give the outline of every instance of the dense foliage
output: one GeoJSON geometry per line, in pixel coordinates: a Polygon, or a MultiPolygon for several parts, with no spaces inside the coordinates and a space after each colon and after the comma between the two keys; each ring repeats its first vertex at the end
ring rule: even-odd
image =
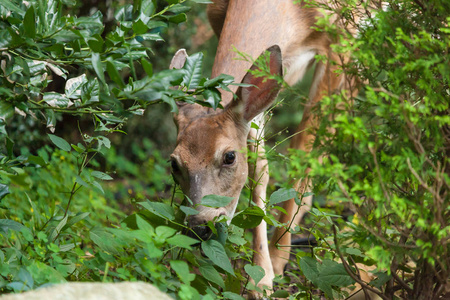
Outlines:
{"type": "MultiPolygon", "coordinates": [[[[169,0],[165,1],[137,0],[111,7],[115,12],[103,15],[95,9],[85,16],[78,4],[69,0],[36,1],[0,0],[0,226],[0,293],[22,292],[48,284],[69,281],[104,281],[140,280],[153,283],[160,289],[179,299],[241,299],[265,274],[261,268],[252,264],[251,233],[244,230],[257,226],[263,219],[273,226],[287,226],[276,221],[273,212],[283,213],[278,205],[294,196],[299,204],[301,197],[284,177],[299,178],[309,166],[317,202],[333,206],[332,212],[326,207],[311,209],[306,226],[286,227],[294,233],[314,235],[317,243],[306,251],[294,251],[285,277],[276,277],[276,291],[272,296],[294,299],[345,298],[356,283],[384,298],[436,299],[448,292],[450,257],[449,249],[450,121],[449,5],[443,1],[392,1],[384,8],[377,3],[363,2],[364,9],[357,8],[355,1],[334,1],[332,7],[318,5],[338,17],[319,20],[316,29],[328,31],[337,43],[332,48],[342,56],[343,73],[349,81],[358,78],[359,96],[353,90],[325,97],[316,113],[321,116],[318,139],[311,155],[292,150],[289,154],[275,147],[267,149],[274,177],[286,183],[269,187],[272,192],[265,210],[249,205],[249,190],[244,191],[242,208],[227,227],[225,218],[209,225],[215,234],[213,239],[199,243],[186,235],[185,216],[197,213],[179,200],[168,170],[167,158],[153,141],[142,137],[140,145],[127,145],[128,155],[124,156],[112,142],[115,135],[124,133],[126,120],[140,118],[145,110],[158,111],[164,105],[176,111],[175,101],[196,102],[216,108],[220,105],[218,87],[225,89],[233,80],[225,74],[211,80],[202,77],[203,54],[192,54],[183,69],[155,71],[153,66],[171,59],[155,56],[167,28],[175,31],[186,18],[191,5],[210,1],[169,0]],[[372,282],[362,282],[358,268],[365,265],[372,270],[372,282]],[[349,206],[356,214],[347,218],[337,215],[349,206]],[[340,24],[350,25],[358,30],[348,33],[340,24]],[[280,173],[281,169],[290,170],[288,175],[280,173]],[[63,128],[69,122],[74,128],[63,128]]],[[[216,207],[225,205],[230,199],[210,196],[202,204],[216,207]]]]}

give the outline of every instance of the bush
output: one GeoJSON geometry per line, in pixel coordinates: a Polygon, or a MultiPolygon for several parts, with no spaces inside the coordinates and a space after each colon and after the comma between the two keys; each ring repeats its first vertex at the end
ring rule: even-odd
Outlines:
{"type": "MultiPolygon", "coordinates": [[[[344,222],[347,229],[337,233],[328,248],[332,255],[341,259],[347,273],[365,288],[378,288],[381,298],[437,299],[447,292],[450,269],[449,221],[450,169],[449,151],[450,147],[450,116],[449,101],[450,65],[448,52],[450,40],[449,3],[440,1],[391,1],[383,7],[374,2],[363,3],[364,9],[358,9],[355,1],[338,1],[338,7],[321,7],[334,12],[339,17],[337,23],[319,22],[319,28],[335,36],[337,42],[332,48],[341,55],[343,66],[341,70],[349,81],[356,76],[361,84],[359,97],[351,97],[349,91],[327,97],[322,101],[319,113],[322,119],[315,151],[310,155],[292,152],[292,175],[296,176],[310,166],[317,193],[325,189],[330,199],[348,203],[356,212],[352,222],[344,222]],[[363,283],[355,267],[355,261],[374,266],[377,278],[369,283],[363,283]],[[339,21],[354,27],[357,33],[355,37],[338,26],[339,21]],[[323,156],[323,163],[317,163],[318,156],[323,156]],[[345,63],[345,56],[351,57],[351,62],[345,63]]],[[[313,257],[321,257],[319,248],[313,252],[313,257]]],[[[311,276],[303,269],[305,276],[316,284],[311,276]]]]}

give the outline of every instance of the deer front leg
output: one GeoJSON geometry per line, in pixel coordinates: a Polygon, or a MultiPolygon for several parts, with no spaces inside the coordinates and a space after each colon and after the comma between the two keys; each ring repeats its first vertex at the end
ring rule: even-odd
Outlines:
{"type": "MultiPolygon", "coordinates": [[[[251,179],[250,183],[252,190],[252,197],[255,204],[262,209],[265,210],[266,191],[269,179],[267,158],[265,157],[264,142],[262,139],[257,146],[253,143],[249,145],[249,150],[257,154],[256,162],[249,162],[249,176],[251,179]]],[[[262,267],[265,271],[265,275],[262,280],[258,283],[258,287],[262,289],[267,289],[271,290],[273,285],[274,274],[268,246],[267,229],[267,223],[263,220],[253,231],[253,248],[254,252],[253,259],[254,264],[262,267]]],[[[249,139],[254,141],[260,137],[261,130],[250,129],[249,139]]],[[[257,120],[260,128],[263,128],[263,118],[261,115],[257,120]]]]}

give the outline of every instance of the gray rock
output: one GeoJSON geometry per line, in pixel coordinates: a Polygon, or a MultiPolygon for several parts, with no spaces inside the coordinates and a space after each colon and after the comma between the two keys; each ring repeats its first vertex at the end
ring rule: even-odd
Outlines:
{"type": "Polygon", "coordinates": [[[11,294],[0,296],[0,300],[151,300],[155,299],[168,300],[173,300],[170,296],[158,290],[158,288],[150,284],[142,282],[129,282],[111,283],[89,282],[71,282],[67,283],[59,284],[30,291],[19,294],[11,294]]]}

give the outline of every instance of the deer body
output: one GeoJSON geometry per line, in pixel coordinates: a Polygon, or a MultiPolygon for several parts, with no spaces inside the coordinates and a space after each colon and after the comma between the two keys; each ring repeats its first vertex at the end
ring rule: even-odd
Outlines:
{"type": "MultiPolygon", "coordinates": [[[[254,166],[247,167],[247,154],[241,150],[247,147],[248,136],[252,139],[261,134],[254,129],[250,129],[249,123],[253,120],[257,122],[263,122],[263,118],[257,117],[272,104],[280,88],[275,80],[264,80],[252,76],[247,70],[254,67],[248,61],[236,60],[237,54],[232,51],[232,47],[255,58],[267,49],[271,52],[270,69],[272,74],[281,75],[284,71],[284,79],[289,84],[293,84],[300,80],[313,62],[316,54],[333,56],[329,50],[330,42],[327,35],[312,29],[319,14],[316,10],[295,3],[291,0],[216,0],[208,8],[208,18],[219,40],[219,44],[212,72],[212,78],[221,74],[228,74],[234,77],[236,81],[252,84],[256,87],[234,89],[238,100],[232,101],[232,93],[222,92],[222,103],[224,110],[212,111],[197,104],[179,106],[179,113],[175,118],[179,131],[176,148],[171,157],[174,177],[194,205],[198,205],[202,197],[211,194],[233,197],[233,201],[227,206],[218,209],[198,206],[199,214],[191,217],[189,222],[192,227],[208,222],[221,215],[233,216],[240,193],[249,174],[258,184],[253,188],[253,202],[264,209],[268,179],[267,161],[261,155],[254,166]]],[[[282,273],[289,256],[290,234],[281,229],[276,231],[269,246],[267,238],[267,227],[264,221],[254,231],[254,263],[265,269],[265,276],[258,285],[271,288],[274,275],[282,273]],[[277,244],[286,246],[280,249],[277,244]]],[[[291,141],[290,147],[309,151],[314,138],[313,126],[316,121],[311,112],[312,108],[322,96],[340,88],[343,80],[332,72],[332,68],[322,63],[317,63],[308,103],[305,106],[302,121],[298,128],[298,133],[291,141]]],[[[309,209],[312,199],[306,196],[303,200],[303,205],[299,208],[292,199],[284,203],[284,208],[288,214],[280,216],[280,222],[296,224],[309,209]]],[[[304,193],[309,187],[306,175],[294,185],[300,193],[304,193]]],[[[263,155],[263,148],[248,144],[250,151],[256,151],[263,155]]]]}

